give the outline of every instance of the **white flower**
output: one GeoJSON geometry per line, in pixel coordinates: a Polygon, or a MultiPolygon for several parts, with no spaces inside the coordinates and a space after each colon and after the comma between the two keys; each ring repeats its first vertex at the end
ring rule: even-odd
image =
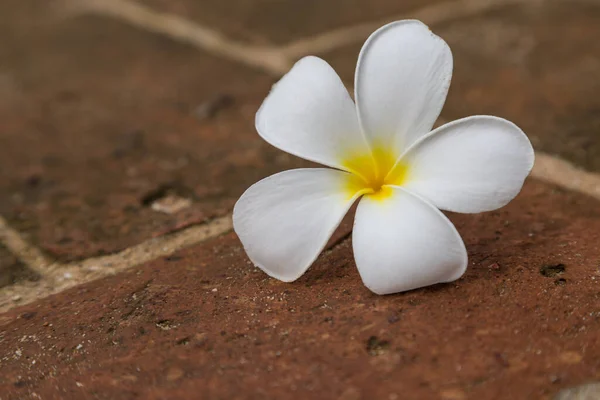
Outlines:
{"type": "Polygon", "coordinates": [[[360,52],[355,77],[355,105],[335,71],[324,61],[315,57],[302,58],[273,88],[256,115],[256,127],[260,135],[273,146],[299,157],[331,167],[290,170],[273,175],[251,186],[236,203],[233,214],[234,227],[251,261],[272,277],[288,282],[298,279],[315,260],[352,204],[360,197],[353,228],[353,247],[356,264],[364,284],[375,293],[388,294],[459,279],[467,267],[467,251],[455,227],[439,209],[465,213],[489,211],[504,206],[518,194],[533,165],[534,155],[531,144],[523,132],[510,121],[490,116],[474,116],[451,122],[430,132],[444,104],[452,74],[452,54],[447,44],[419,21],[405,20],[384,26],[371,35],[360,52]]]}

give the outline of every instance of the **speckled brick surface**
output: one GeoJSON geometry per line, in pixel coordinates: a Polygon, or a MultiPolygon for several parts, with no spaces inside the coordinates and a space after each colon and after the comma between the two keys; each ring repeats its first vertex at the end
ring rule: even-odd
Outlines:
{"type": "Polygon", "coordinates": [[[90,283],[0,316],[0,389],[3,399],[33,398],[33,392],[45,399],[205,399],[324,398],[363,399],[544,399],[568,386],[600,378],[600,315],[596,307],[600,298],[600,248],[589,244],[600,241],[600,213],[597,201],[530,180],[521,195],[505,209],[480,215],[451,215],[470,251],[470,265],[465,277],[454,283],[383,297],[372,294],[362,285],[352,258],[350,238],[325,252],[303,278],[292,284],[278,283],[250,265],[234,233],[108,279],[90,283]]]}

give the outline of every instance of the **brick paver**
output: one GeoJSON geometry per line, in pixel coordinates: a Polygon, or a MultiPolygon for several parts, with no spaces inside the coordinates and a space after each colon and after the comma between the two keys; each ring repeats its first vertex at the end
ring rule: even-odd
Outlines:
{"type": "MultiPolygon", "coordinates": [[[[600,97],[596,95],[600,90],[600,42],[590,38],[600,37],[600,6],[591,2],[548,1],[543,3],[533,2],[509,6],[476,17],[431,27],[434,31],[448,42],[453,50],[455,64],[453,81],[442,117],[449,120],[476,114],[490,114],[505,117],[520,125],[531,139],[536,149],[559,155],[590,170],[600,171],[600,97]]],[[[352,85],[356,60],[360,48],[359,44],[323,56],[341,73],[346,82],[352,85]]]]}
{"type": "Polygon", "coordinates": [[[16,228],[54,257],[69,260],[117,251],[151,237],[229,212],[234,200],[254,181],[271,173],[297,165],[297,161],[273,150],[259,138],[254,129],[254,113],[273,82],[272,78],[240,65],[205,54],[192,47],[106,19],[91,16],[62,20],[26,32],[19,25],[11,26],[13,15],[9,12],[3,16],[2,8],[19,7],[8,3],[0,5],[0,26],[6,22],[3,37],[11,37],[15,42],[1,50],[0,93],[0,213],[16,228]],[[157,198],[174,195],[187,201],[168,198],[165,204],[152,204],[157,198]],[[172,203],[183,206],[184,210],[171,214],[164,213],[176,210],[172,203]]]}
{"type": "Polygon", "coordinates": [[[506,208],[482,215],[451,215],[466,242],[471,261],[465,277],[455,283],[384,297],[372,294],[362,285],[351,256],[350,239],[326,252],[300,281],[289,285],[269,278],[249,264],[236,237],[231,234],[114,277],[90,283],[0,316],[0,389],[4,399],[22,399],[34,393],[44,398],[152,399],[169,398],[281,398],[344,398],[541,399],[563,388],[600,377],[600,316],[596,307],[600,294],[599,248],[588,244],[600,240],[600,215],[597,201],[530,180],[521,195],[506,208]]]}
{"type": "Polygon", "coordinates": [[[230,0],[226,2],[215,0],[144,0],[139,3],[148,5],[157,10],[183,16],[224,33],[230,38],[243,42],[257,44],[286,44],[290,41],[325,32],[333,29],[390,17],[410,12],[415,9],[428,5],[442,3],[444,0],[330,0],[326,1],[318,0],[230,0]]]}

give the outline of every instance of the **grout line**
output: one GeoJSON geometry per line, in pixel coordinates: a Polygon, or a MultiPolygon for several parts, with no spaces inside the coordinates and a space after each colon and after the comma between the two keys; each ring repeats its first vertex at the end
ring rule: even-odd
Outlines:
{"type": "Polygon", "coordinates": [[[7,249],[29,268],[41,276],[47,275],[47,267],[54,263],[44,255],[41,250],[26,241],[19,232],[10,227],[5,219],[0,216],[0,243],[4,245],[7,249]]]}
{"type": "Polygon", "coordinates": [[[577,167],[571,163],[555,156],[539,152],[536,152],[536,158],[534,167],[530,176],[542,181],[556,185],[566,189],[588,195],[600,200],[600,174],[585,171],[577,167]]]}
{"type": "Polygon", "coordinates": [[[118,20],[122,20],[132,25],[137,26],[151,32],[160,33],[179,41],[191,44],[202,49],[251,66],[259,68],[271,74],[280,76],[287,72],[291,66],[289,62],[278,49],[271,46],[255,46],[236,42],[227,38],[218,32],[176,15],[156,11],[148,7],[129,0],[72,0],[76,2],[67,6],[75,13],[88,13],[104,15],[118,20]]]}
{"type": "MultiPolygon", "coordinates": [[[[40,251],[34,247],[27,244],[20,238],[18,233],[5,225],[0,224],[0,240],[6,243],[16,243],[22,247],[14,246],[9,248],[19,256],[26,254],[22,259],[27,266],[43,274],[39,282],[22,282],[3,288],[0,292],[0,313],[18,306],[24,305],[81,284],[115,274],[145,263],[173,254],[177,251],[216,237],[226,233],[232,230],[231,214],[200,225],[196,225],[174,233],[151,239],[117,253],[106,256],[94,257],[81,261],[68,264],[52,263],[33,258],[29,256],[40,251]],[[2,234],[11,230],[10,236],[2,234]]],[[[3,221],[0,216],[0,223],[3,221]]]]}
{"type": "MultiPolygon", "coordinates": [[[[528,0],[454,0],[428,6],[383,20],[345,27],[306,38],[281,46],[258,46],[242,43],[229,39],[220,33],[188,19],[173,14],[161,12],[130,0],[71,0],[67,8],[73,13],[89,13],[102,15],[123,21],[151,32],[160,33],[179,41],[191,44],[199,48],[245,64],[253,67],[257,67],[272,75],[281,76],[289,70],[295,61],[305,55],[323,53],[348,45],[364,41],[368,35],[384,24],[395,20],[408,18],[419,19],[430,25],[470,16],[486,11],[514,4],[526,3],[528,0]]],[[[529,0],[530,3],[537,4],[547,0],[529,0]]]]}
{"type": "Polygon", "coordinates": [[[53,281],[42,278],[39,281],[33,282],[28,281],[18,282],[9,286],[3,287],[0,291],[0,313],[3,313],[19,306],[28,304],[34,301],[43,299],[48,296],[60,292],[64,288],[53,285],[53,281]]]}
{"type": "MultiPolygon", "coordinates": [[[[345,46],[364,41],[374,31],[385,24],[402,19],[418,19],[429,25],[434,25],[456,19],[467,17],[498,8],[513,4],[525,3],[527,0],[455,0],[424,7],[413,11],[374,22],[370,22],[338,29],[295,41],[282,47],[281,50],[285,56],[291,59],[297,59],[308,54],[322,54],[345,46]]],[[[538,3],[545,0],[533,0],[538,3]]]]}
{"type": "Polygon", "coordinates": [[[62,270],[76,272],[85,271],[87,276],[94,278],[114,274],[135,266],[172,254],[177,251],[229,232],[233,229],[231,213],[204,224],[192,226],[180,231],[151,239],[117,253],[105,256],[95,257],[62,266],[62,270]]]}
{"type": "MultiPolygon", "coordinates": [[[[294,41],[283,46],[257,46],[232,40],[217,31],[177,15],[158,11],[132,0],[61,0],[66,10],[71,10],[70,15],[85,13],[102,15],[123,21],[151,32],[160,33],[179,41],[191,44],[199,48],[265,71],[271,75],[282,76],[288,71],[297,59],[310,54],[321,54],[346,46],[364,41],[370,34],[383,25],[398,19],[418,19],[429,25],[434,25],[479,14],[488,11],[519,4],[531,6],[539,6],[550,1],[566,2],[570,0],[452,0],[427,6],[398,15],[380,20],[341,28],[294,41]]],[[[600,5],[600,0],[577,0],[578,2],[600,5]]]]}

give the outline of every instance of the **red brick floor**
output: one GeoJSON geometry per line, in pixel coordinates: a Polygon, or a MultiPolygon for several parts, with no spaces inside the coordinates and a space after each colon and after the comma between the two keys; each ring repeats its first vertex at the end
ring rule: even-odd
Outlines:
{"type": "MultiPolygon", "coordinates": [[[[0,314],[0,399],[407,399],[551,399],[562,389],[600,380],[600,205],[597,199],[530,179],[516,201],[501,210],[479,215],[449,215],[465,240],[471,261],[466,275],[456,282],[390,296],[375,296],[362,285],[352,258],[349,218],[308,273],[295,283],[284,285],[252,267],[232,232],[109,277],[87,283],[0,314]]],[[[249,184],[274,172],[306,164],[263,143],[254,130],[254,114],[276,77],[168,37],[102,15],[59,16],[53,2],[25,1],[0,3],[0,215],[26,239],[60,263],[111,253],[230,213],[235,200],[249,184]],[[166,197],[184,199],[183,210],[166,213],[157,209],[156,201],[166,197]]],[[[556,154],[589,171],[600,171],[599,104],[600,49],[598,45],[600,7],[592,2],[552,0],[514,4],[431,26],[450,43],[455,55],[455,77],[443,120],[484,112],[510,118],[524,128],[538,150],[556,154]]],[[[443,1],[297,1],[237,0],[231,3],[139,0],[156,11],[173,13],[245,43],[278,45],[343,26],[385,18],[443,1]]],[[[27,279],[29,287],[39,278],[0,243],[0,286],[27,279]]],[[[359,44],[323,54],[351,85],[359,44]]]]}

